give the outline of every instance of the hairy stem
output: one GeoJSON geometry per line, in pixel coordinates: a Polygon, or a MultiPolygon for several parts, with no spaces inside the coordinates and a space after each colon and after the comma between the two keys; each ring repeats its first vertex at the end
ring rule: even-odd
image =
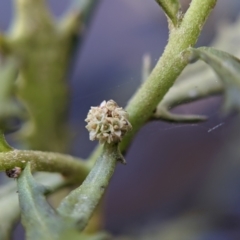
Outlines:
{"type": "MultiPolygon", "coordinates": [[[[120,146],[122,151],[126,151],[131,142],[131,141],[140,128],[150,119],[157,106],[174,83],[177,78],[188,63],[187,61],[183,59],[181,53],[191,46],[195,45],[200,33],[207,18],[217,2],[217,0],[193,0],[180,25],[178,28],[174,28],[170,33],[169,40],[164,52],[162,56],[149,76],[129,102],[125,109],[129,115],[129,119],[134,129],[125,136],[120,146]]],[[[96,160],[101,147],[99,144],[89,158],[91,164],[96,160]]]]}
{"type": "Polygon", "coordinates": [[[24,168],[28,162],[31,162],[31,166],[33,171],[37,171],[56,172],[62,173],[70,181],[78,182],[82,182],[85,178],[89,172],[89,168],[85,162],[80,160],[79,158],[75,158],[69,155],[61,154],[57,153],[36,151],[26,150],[14,150],[6,152],[0,152],[0,171],[4,171],[16,167],[24,168]]]}
{"type": "Polygon", "coordinates": [[[156,107],[185,67],[189,63],[181,57],[181,53],[188,48],[195,45],[204,24],[209,14],[216,4],[217,0],[193,0],[179,27],[172,30],[170,34],[168,43],[163,54],[150,75],[130,101],[126,108],[129,115],[129,119],[134,128],[125,138],[121,145],[121,149],[125,150],[136,133],[140,128],[151,116],[156,107]]]}

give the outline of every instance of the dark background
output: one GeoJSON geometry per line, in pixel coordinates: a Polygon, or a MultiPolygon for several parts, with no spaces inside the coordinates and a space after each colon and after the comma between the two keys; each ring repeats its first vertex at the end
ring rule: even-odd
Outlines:
{"type": "MultiPolygon", "coordinates": [[[[209,120],[204,123],[188,125],[180,124],[171,124],[157,121],[147,124],[137,135],[126,156],[127,166],[118,165],[107,194],[105,207],[106,217],[105,227],[115,234],[134,233],[153,225],[157,226],[180,217],[191,209],[199,209],[196,199],[203,190],[213,169],[219,169],[224,172],[216,158],[232,134],[233,124],[236,118],[235,116],[222,118],[220,110],[221,97],[214,97],[179,108],[178,112],[189,112],[209,115],[209,120]],[[209,133],[208,130],[220,124],[222,125],[209,133]]],[[[84,127],[84,120],[90,106],[98,105],[103,100],[113,99],[124,107],[141,82],[141,74],[142,58],[145,53],[149,53],[154,64],[162,53],[167,41],[168,31],[166,19],[162,11],[154,1],[138,0],[102,0],[95,14],[90,27],[87,32],[83,45],[77,51],[73,67],[69,75],[69,82],[72,92],[70,116],[70,120],[73,131],[75,133],[72,154],[86,158],[96,144],[88,141],[88,134],[84,127]]],[[[239,0],[219,0],[217,5],[209,19],[198,42],[199,47],[210,43],[216,32],[216,26],[225,19],[232,22],[238,14],[240,4],[239,0]]],[[[228,171],[229,176],[222,182],[227,183],[219,189],[219,196],[210,198],[215,206],[227,193],[229,197],[220,208],[224,209],[230,205],[236,215],[234,219],[234,226],[239,223],[238,216],[240,201],[238,194],[240,184],[237,175],[231,180],[231,175],[228,171]],[[231,189],[231,194],[227,190],[231,189]]],[[[9,28],[12,17],[12,1],[6,0],[0,0],[0,29],[5,31],[9,28]]],[[[219,239],[240,239],[237,231],[230,231],[224,227],[211,230],[219,239]]],[[[56,16],[60,16],[67,7],[69,0],[50,0],[49,5],[56,16]]],[[[185,9],[190,1],[182,1],[185,9]]],[[[197,239],[215,239],[206,233],[206,238],[197,239]]],[[[204,207],[200,203],[202,213],[204,207]]],[[[216,184],[212,187],[216,190],[216,184]]]]}

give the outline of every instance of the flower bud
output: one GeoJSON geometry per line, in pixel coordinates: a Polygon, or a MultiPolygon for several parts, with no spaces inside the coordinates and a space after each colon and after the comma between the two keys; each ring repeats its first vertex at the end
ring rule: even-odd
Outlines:
{"type": "Polygon", "coordinates": [[[125,134],[133,128],[128,120],[128,115],[126,111],[122,108],[118,106],[116,102],[112,100],[107,101],[103,101],[98,107],[91,107],[86,119],[84,120],[88,123],[86,127],[90,133],[90,140],[98,139],[102,143],[116,143],[120,142],[125,134]]]}

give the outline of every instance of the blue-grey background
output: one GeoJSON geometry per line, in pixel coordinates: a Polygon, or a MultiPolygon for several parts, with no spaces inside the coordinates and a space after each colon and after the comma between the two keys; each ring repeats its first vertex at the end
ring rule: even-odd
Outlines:
{"type": "MultiPolygon", "coordinates": [[[[179,110],[185,112],[189,107],[192,112],[209,115],[209,121],[200,124],[186,125],[179,125],[160,122],[153,122],[143,127],[136,137],[126,157],[127,161],[127,166],[118,165],[107,194],[105,208],[106,218],[105,225],[108,230],[115,234],[122,234],[138,230],[153,224],[157,224],[178,217],[196,204],[196,197],[200,193],[209,173],[218,163],[214,161],[219,151],[225,144],[231,133],[234,116],[226,118],[221,117],[219,108],[221,100],[219,96],[191,104],[179,110]],[[209,133],[208,130],[218,125],[222,125],[209,133]]],[[[84,119],[90,106],[99,104],[103,100],[113,99],[124,107],[141,82],[141,74],[142,58],[145,53],[149,53],[153,64],[158,60],[167,42],[168,31],[166,18],[154,0],[102,0],[94,16],[83,43],[77,51],[72,69],[69,75],[69,82],[72,93],[71,99],[70,120],[74,136],[74,143],[72,149],[72,154],[86,158],[96,144],[88,141],[88,134],[84,127],[84,119]]],[[[232,21],[237,17],[240,6],[240,2],[236,0],[219,0],[217,5],[207,23],[197,45],[208,45],[214,36],[218,23],[225,19],[232,21]]],[[[6,31],[10,26],[10,22],[13,16],[11,0],[0,0],[0,29],[6,31]]],[[[240,239],[240,235],[237,231],[233,234],[223,228],[212,232],[203,239],[215,239],[213,236],[218,236],[216,239],[240,239]]],[[[67,7],[70,1],[64,0],[49,0],[49,5],[56,16],[60,16],[67,7]]],[[[232,190],[230,199],[235,199],[240,203],[238,194],[240,183],[232,190]]],[[[182,1],[185,9],[190,1],[182,1]]],[[[224,195],[225,189],[218,190],[224,195]]],[[[239,178],[232,180],[239,183],[239,178]]],[[[237,204],[232,208],[237,211],[237,204]]],[[[226,188],[233,187],[231,183],[226,188]]],[[[16,239],[20,237],[19,230],[16,239]]]]}

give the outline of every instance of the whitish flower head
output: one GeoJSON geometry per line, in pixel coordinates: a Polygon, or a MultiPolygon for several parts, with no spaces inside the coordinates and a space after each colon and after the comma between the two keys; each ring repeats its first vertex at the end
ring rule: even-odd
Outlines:
{"type": "Polygon", "coordinates": [[[90,133],[90,140],[94,140],[98,139],[102,143],[115,143],[120,142],[125,134],[133,128],[128,120],[128,115],[126,111],[122,108],[118,106],[116,102],[112,100],[108,101],[104,101],[97,107],[91,107],[86,119],[85,120],[87,123],[86,127],[90,133]]]}

